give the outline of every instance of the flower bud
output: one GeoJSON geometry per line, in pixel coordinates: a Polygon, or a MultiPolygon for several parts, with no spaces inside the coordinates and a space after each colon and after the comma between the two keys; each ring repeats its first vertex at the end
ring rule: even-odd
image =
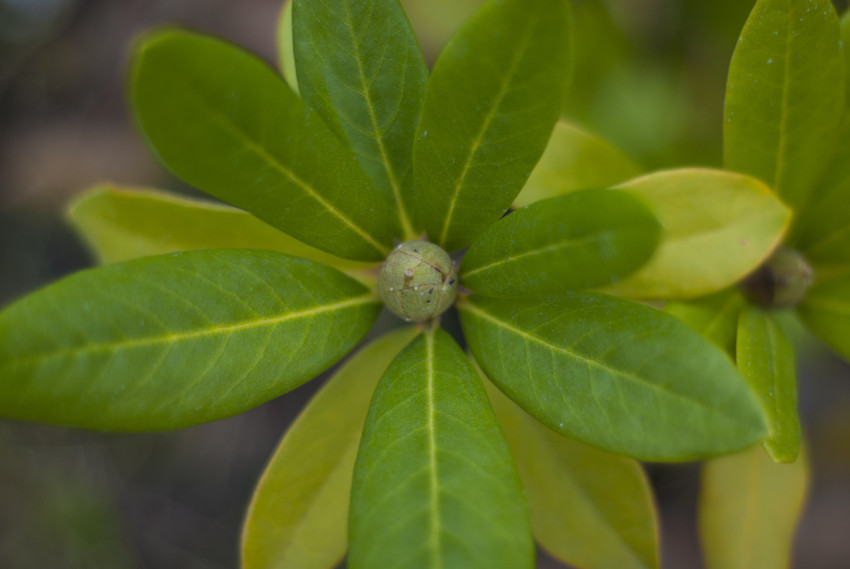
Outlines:
{"type": "Polygon", "coordinates": [[[408,321],[423,322],[431,319],[441,314],[450,307],[456,297],[457,285],[457,276],[454,264],[448,254],[439,246],[423,241],[411,241],[400,244],[389,255],[383,265],[378,280],[378,293],[387,308],[395,314],[408,321]]]}

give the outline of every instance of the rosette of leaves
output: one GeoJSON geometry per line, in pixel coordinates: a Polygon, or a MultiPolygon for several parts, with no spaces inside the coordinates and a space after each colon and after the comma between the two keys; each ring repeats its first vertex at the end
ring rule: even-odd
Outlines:
{"type": "MultiPolygon", "coordinates": [[[[759,205],[743,187],[722,196],[712,188],[683,200],[671,200],[654,190],[644,191],[628,181],[620,187],[638,192],[654,204],[663,224],[667,212],[675,224],[667,224],[656,254],[641,270],[607,289],[627,297],[669,302],[665,308],[728,352],[757,395],[769,420],[769,435],[761,446],[705,464],[700,501],[700,524],[707,564],[710,569],[745,565],[756,559],[761,567],[788,567],[791,545],[808,486],[808,469],[801,447],[794,351],[789,332],[801,324],[845,358],[850,358],[850,194],[850,99],[844,82],[850,59],[845,49],[850,41],[850,13],[839,19],[830,1],[758,0],[743,29],[729,67],[724,114],[724,167],[765,181],[794,215],[787,232],[765,231],[770,209],[759,205]],[[749,235],[720,248],[707,246],[694,227],[725,216],[737,209],[740,222],[750,224],[749,235]],[[776,239],[771,253],[754,272],[733,274],[725,266],[741,257],[735,251],[760,238],[776,239]],[[674,248],[684,257],[697,260],[698,267],[671,260],[674,248]],[[688,228],[680,221],[699,220],[688,228]]],[[[619,183],[634,175],[633,163],[613,148],[568,125],[561,125],[523,193],[535,197],[549,197],[600,182],[619,183]],[[588,163],[608,163],[604,174],[588,172],[588,163]]]]}
{"type": "MultiPolygon", "coordinates": [[[[565,0],[492,0],[457,33],[429,72],[398,0],[296,1],[282,22],[284,62],[292,87],[257,58],[215,38],[171,28],[144,35],[133,53],[131,88],[137,123],[159,160],[181,179],[234,207],[186,200],[148,191],[124,192],[104,187],[84,197],[72,210],[73,220],[107,265],[68,277],[15,303],[0,313],[0,412],[9,417],[77,427],[125,431],[175,429],[234,415],[295,388],[338,362],[368,334],[381,309],[374,282],[381,263],[398,242],[427,237],[459,261],[460,293],[456,301],[465,340],[481,371],[435,318],[373,339],[336,371],[283,440],[259,485],[246,522],[243,549],[244,567],[333,567],[346,553],[350,567],[533,567],[533,536],[555,555],[583,567],[657,567],[656,516],[642,471],[632,458],[665,461],[693,459],[743,449],[766,436],[764,412],[726,354],[673,317],[643,304],[584,289],[628,283],[655,252],[664,219],[641,193],[668,192],[684,176],[699,187],[742,189],[769,212],[723,279],[735,279],[761,262],[787,223],[787,211],[752,177],[706,170],[665,173],[633,180],[631,192],[590,189],[534,202],[504,217],[547,145],[566,96],[570,49],[570,10],[565,0]]],[[[755,231],[736,219],[719,223],[732,236],[755,231]]]]}

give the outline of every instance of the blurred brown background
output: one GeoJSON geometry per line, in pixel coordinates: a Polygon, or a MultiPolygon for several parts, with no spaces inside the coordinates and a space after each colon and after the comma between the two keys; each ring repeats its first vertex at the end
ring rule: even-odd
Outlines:
{"type": "MultiPolygon", "coordinates": [[[[38,286],[91,263],[87,254],[63,221],[64,206],[81,190],[103,181],[192,192],[156,164],[134,131],[125,96],[125,63],[134,36],[161,23],[177,23],[221,36],[275,62],[275,25],[281,0],[0,0],[0,307],[38,286]]],[[[239,526],[254,484],[276,442],[320,381],[238,417],[169,434],[115,435],[0,421],[0,569],[213,569],[238,567],[239,526]]],[[[752,0],[575,0],[577,56],[568,116],[627,150],[648,168],[688,165],[720,166],[722,104],[726,67],[752,0]]],[[[811,446],[815,482],[797,542],[795,567],[810,569],[847,569],[850,558],[850,367],[802,336],[800,405],[811,446]]],[[[694,522],[698,464],[649,467],[662,511],[664,561],[667,568],[701,568],[694,522]]],[[[429,61],[479,0],[405,0],[406,5],[429,61]]],[[[562,567],[541,554],[540,567],[562,567]]]]}

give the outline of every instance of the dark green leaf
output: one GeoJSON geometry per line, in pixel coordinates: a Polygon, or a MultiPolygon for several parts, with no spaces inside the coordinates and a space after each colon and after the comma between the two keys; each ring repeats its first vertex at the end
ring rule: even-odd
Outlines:
{"type": "Polygon", "coordinates": [[[752,306],[740,314],[737,337],[737,366],[742,375],[747,379],[766,412],[768,423],[769,436],[763,443],[767,451],[775,461],[787,463],[796,461],[800,448],[800,424],[797,408],[797,385],[793,346],[780,327],[770,314],[752,306]]]}
{"type": "Polygon", "coordinates": [[[303,103],[269,67],[251,55],[219,40],[183,31],[165,30],[146,36],[136,48],[132,82],[132,96],[138,122],[162,162],[185,181],[218,198],[250,212],[262,220],[315,247],[343,257],[361,260],[383,260],[396,233],[390,208],[380,194],[375,191],[346,148],[335,137],[316,114],[305,108],[303,103]]]}
{"type": "Polygon", "coordinates": [[[850,83],[850,11],[845,10],[840,19],[840,32],[842,44],[842,48],[844,53],[845,71],[845,99],[846,97],[845,109],[850,111],[850,86],[847,85],[850,83]]]}
{"type": "Polygon", "coordinates": [[[420,217],[430,239],[448,250],[456,250],[469,244],[481,231],[500,217],[518,194],[544,149],[564,103],[570,59],[570,4],[565,0],[491,0],[454,38],[440,55],[429,80],[414,150],[416,193],[420,217]]]}
{"type": "Polygon", "coordinates": [[[316,263],[267,251],[245,250],[209,250],[144,258],[77,273],[8,307],[0,315],[0,414],[10,417],[87,428],[133,431],[179,428],[234,415],[280,395],[304,383],[340,359],[366,334],[377,316],[380,304],[362,285],[335,270],[316,263]]]}
{"type": "Polygon", "coordinates": [[[649,484],[640,465],[634,460],[595,449],[554,433],[525,413],[488,382],[484,383],[510,447],[529,498],[535,538],[550,554],[565,562],[578,567],[597,569],[649,569],[658,567],[658,521],[649,484]]]}
{"type": "Polygon", "coordinates": [[[293,25],[294,49],[301,95],[352,148],[361,166],[375,185],[395,205],[405,240],[417,238],[410,216],[413,186],[412,156],[414,136],[424,95],[428,72],[414,33],[398,0],[335,0],[323,2],[312,0],[294,0],[293,25]]]}
{"type": "Polygon", "coordinates": [[[584,190],[537,202],[515,212],[493,225],[475,240],[463,259],[460,282],[471,290],[490,296],[541,296],[558,294],[566,290],[596,287],[615,282],[640,267],[653,253],[660,234],[660,225],[648,207],[638,198],[625,193],[606,190],[584,190]]]}
{"type": "Polygon", "coordinates": [[[696,331],[722,349],[734,359],[735,353],[739,312],[748,305],[741,293],[735,288],[730,288],[716,294],[686,302],[677,302],[669,303],[665,306],[664,311],[675,316],[696,331]]]}
{"type": "Polygon", "coordinates": [[[353,569],[437,568],[450,569],[530,569],[534,564],[534,550],[526,501],[506,443],[500,431],[480,379],[467,357],[445,332],[437,328],[425,332],[398,356],[387,370],[376,391],[368,415],[355,468],[351,502],[349,566],[353,569]]]}
{"type": "Polygon", "coordinates": [[[544,152],[523,189],[514,201],[514,207],[521,207],[548,198],[559,196],[575,190],[599,188],[608,188],[638,176],[640,171],[633,161],[609,143],[564,121],[558,121],[544,152]]]}
{"type": "Polygon", "coordinates": [[[830,278],[822,278],[816,273],[816,283],[808,292],[805,301],[798,306],[798,314],[810,330],[846,358],[850,360],[850,270],[846,269],[842,272],[834,275],[830,278]]]}
{"type": "Polygon", "coordinates": [[[790,567],[794,533],[802,512],[809,482],[809,468],[804,453],[794,464],[776,464],[758,445],[739,453],[715,459],[706,463],[702,476],[699,509],[700,533],[707,569],[752,568],[786,569],[790,567]]]}
{"type": "Polygon", "coordinates": [[[756,399],[727,356],[676,319],[650,307],[605,295],[569,292],[560,297],[541,300],[508,300],[471,296],[459,304],[462,325],[471,351],[490,379],[527,412],[557,432],[609,451],[649,460],[682,460],[737,450],[762,439],[766,433],[763,414],[756,399]]]}
{"type": "Polygon", "coordinates": [[[375,265],[341,259],[309,246],[267,225],[248,213],[226,206],[204,201],[187,199],[156,191],[119,189],[112,186],[102,186],[85,193],[73,203],[69,211],[71,221],[103,263],[108,263],[180,251],[221,248],[247,248],[272,250],[316,261],[347,271],[359,271],[375,265]]]}
{"type": "Polygon", "coordinates": [[[349,497],[356,453],[372,393],[391,360],[411,341],[418,330],[411,326],[387,334],[369,344],[346,362],[322,388],[290,428],[272,457],[255,491],[243,530],[242,551],[242,569],[275,569],[287,567],[302,569],[331,569],[337,565],[347,551],[347,528],[349,497]]]}
{"type": "Polygon", "coordinates": [[[724,166],[728,169],[752,175],[766,182],[788,204],[795,208],[804,203],[830,157],[835,146],[845,102],[844,79],[845,60],[841,49],[838,19],[829,0],[758,0],[742,31],[730,65],[724,112],[724,166]]]}

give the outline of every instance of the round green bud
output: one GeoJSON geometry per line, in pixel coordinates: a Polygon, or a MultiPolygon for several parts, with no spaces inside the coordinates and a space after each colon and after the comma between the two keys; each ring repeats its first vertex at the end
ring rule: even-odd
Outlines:
{"type": "Polygon", "coordinates": [[[763,265],[744,279],[739,285],[745,296],[753,302],[767,308],[795,306],[802,301],[813,282],[813,270],[803,255],[793,249],[779,248],[774,253],[763,265]]]}
{"type": "Polygon", "coordinates": [[[423,322],[431,319],[441,314],[449,308],[455,299],[457,290],[457,276],[455,267],[449,255],[439,246],[423,241],[410,241],[398,245],[389,255],[383,265],[378,280],[378,293],[387,308],[395,314],[408,321],[423,322]]]}

